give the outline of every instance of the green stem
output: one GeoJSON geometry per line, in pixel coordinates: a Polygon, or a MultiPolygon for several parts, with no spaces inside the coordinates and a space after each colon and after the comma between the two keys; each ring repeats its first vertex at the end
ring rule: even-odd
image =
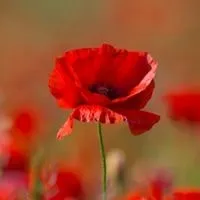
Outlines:
{"type": "Polygon", "coordinates": [[[99,138],[100,150],[102,162],[102,188],[103,196],[103,200],[106,200],[107,198],[107,175],[106,160],[105,150],[104,145],[102,132],[102,128],[100,123],[98,123],[98,134],[99,138]]]}
{"type": "Polygon", "coordinates": [[[40,180],[36,180],[35,182],[33,194],[33,198],[36,200],[41,200],[42,198],[42,190],[41,192],[42,188],[42,182],[41,184],[40,180]]]}

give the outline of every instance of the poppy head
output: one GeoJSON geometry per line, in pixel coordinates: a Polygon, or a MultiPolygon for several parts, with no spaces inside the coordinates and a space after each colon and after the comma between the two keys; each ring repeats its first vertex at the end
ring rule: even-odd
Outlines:
{"type": "Polygon", "coordinates": [[[199,104],[200,98],[200,90],[193,89],[191,90],[181,90],[176,92],[172,92],[166,95],[165,98],[166,102],[168,106],[168,111],[169,115],[172,120],[186,122],[190,124],[199,123],[200,121],[200,108],[199,104]]]}
{"type": "Polygon", "coordinates": [[[58,138],[59,138],[70,133],[73,125],[73,118],[83,122],[88,122],[97,121],[103,123],[115,123],[124,121],[128,122],[131,131],[135,134],[140,134],[150,129],[155,123],[159,121],[159,116],[148,112],[141,111],[150,99],[154,89],[154,80],[157,64],[149,54],[145,52],[132,52],[122,49],[117,49],[108,44],[104,44],[99,48],[86,48],[68,51],[61,57],[56,59],[56,64],[54,69],[50,76],[49,83],[49,87],[52,94],[56,99],[59,105],[60,106],[66,109],[74,109],[74,110],[65,124],[58,134],[58,138]]]}

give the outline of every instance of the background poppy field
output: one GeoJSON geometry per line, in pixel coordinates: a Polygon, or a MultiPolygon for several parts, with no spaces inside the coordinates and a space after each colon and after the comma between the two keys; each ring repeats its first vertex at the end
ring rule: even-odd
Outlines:
{"type": "Polygon", "coordinates": [[[200,87],[200,65],[200,47],[200,1],[172,0],[167,1],[153,0],[149,1],[143,0],[138,1],[128,0],[86,0],[82,1],[78,0],[69,1],[63,0],[38,0],[30,1],[22,0],[14,1],[0,0],[0,121],[0,147],[0,160],[4,160],[4,147],[10,139],[11,134],[17,146],[30,157],[30,161],[34,166],[47,165],[46,169],[52,164],[60,163],[64,166],[77,166],[84,183],[83,190],[87,193],[96,191],[100,181],[100,159],[96,128],[95,124],[86,124],[77,122],[72,135],[61,141],[56,140],[56,134],[59,128],[67,118],[68,112],[58,108],[49,91],[48,84],[49,75],[53,68],[56,57],[60,55],[65,51],[76,48],[99,46],[103,43],[109,43],[118,48],[124,48],[129,50],[148,51],[159,64],[156,77],[156,87],[152,98],[147,109],[157,112],[161,117],[160,122],[148,132],[138,137],[131,135],[125,124],[115,125],[103,125],[103,133],[107,152],[117,149],[125,153],[127,178],[136,181],[150,169],[155,167],[168,169],[173,175],[173,182],[176,187],[196,188],[200,186],[200,126],[187,126],[187,124],[174,121],[168,116],[165,96],[176,88],[183,87],[200,87]],[[15,117],[22,113],[22,122],[15,117]],[[23,128],[23,133],[17,134],[19,127],[23,128]],[[22,112],[28,113],[28,119],[22,112]]]}

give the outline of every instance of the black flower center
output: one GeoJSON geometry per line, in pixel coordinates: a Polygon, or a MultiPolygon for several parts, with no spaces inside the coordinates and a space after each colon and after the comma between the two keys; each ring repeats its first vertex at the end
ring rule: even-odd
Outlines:
{"type": "Polygon", "coordinates": [[[116,90],[117,89],[115,89],[111,87],[109,87],[103,84],[94,84],[90,86],[89,89],[92,93],[100,94],[105,96],[112,100],[118,97],[119,96],[116,90]]]}

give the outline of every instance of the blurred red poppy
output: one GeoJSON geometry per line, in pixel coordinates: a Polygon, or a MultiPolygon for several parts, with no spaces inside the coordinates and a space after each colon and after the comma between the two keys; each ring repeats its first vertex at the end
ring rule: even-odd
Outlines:
{"type": "Polygon", "coordinates": [[[174,192],[173,195],[173,200],[199,200],[200,198],[200,191],[198,190],[182,190],[178,191],[178,190],[174,192]]]}
{"type": "Polygon", "coordinates": [[[23,149],[21,149],[14,143],[11,142],[4,152],[4,156],[3,154],[4,159],[2,160],[4,160],[2,168],[3,172],[9,171],[11,170],[24,172],[28,172],[30,162],[29,164],[29,162],[30,158],[28,157],[27,152],[24,152],[23,149]]]}
{"type": "Polygon", "coordinates": [[[23,138],[25,136],[29,138],[30,138],[30,136],[37,131],[38,125],[38,121],[36,112],[32,109],[30,108],[21,108],[13,114],[13,130],[21,134],[23,134],[23,138]]]}
{"type": "Polygon", "coordinates": [[[104,44],[99,48],[86,48],[68,51],[61,57],[56,60],[56,65],[49,79],[49,87],[52,94],[57,100],[58,104],[65,109],[73,108],[74,110],[67,121],[58,133],[58,138],[60,138],[71,133],[74,119],[84,122],[88,122],[97,121],[103,123],[115,123],[125,121],[128,123],[131,131],[134,135],[140,134],[150,129],[153,125],[159,121],[160,117],[152,113],[141,111],[150,99],[154,89],[154,80],[157,64],[147,52],[131,52],[121,49],[116,49],[110,45],[104,44]]]}
{"type": "Polygon", "coordinates": [[[79,200],[83,200],[84,198],[82,183],[80,175],[74,169],[70,169],[62,167],[56,170],[51,174],[48,174],[46,181],[43,176],[43,182],[44,180],[47,190],[47,191],[44,198],[46,200],[58,200],[72,198],[79,200]]]}
{"type": "Polygon", "coordinates": [[[195,89],[189,89],[191,90],[186,89],[172,92],[166,95],[165,98],[168,105],[169,115],[173,120],[186,122],[190,124],[199,123],[200,123],[200,103],[199,105],[200,99],[200,90],[198,90],[194,88],[195,89]]]}
{"type": "Polygon", "coordinates": [[[4,153],[1,157],[1,173],[2,171],[0,182],[0,199],[6,199],[4,200],[11,199],[15,200],[20,199],[24,199],[28,198],[28,181],[29,159],[25,152],[22,151],[17,147],[14,144],[10,143],[4,151],[4,153]]]}
{"type": "MultiPolygon", "coordinates": [[[[4,181],[0,181],[0,199],[3,200],[15,200],[30,199],[28,193],[28,191],[24,188],[20,186],[22,185],[16,183],[14,184],[9,181],[2,180],[4,181]]],[[[20,178],[19,176],[18,178],[20,178]]]]}
{"type": "Polygon", "coordinates": [[[162,168],[159,168],[155,169],[154,173],[150,179],[150,192],[152,196],[153,197],[157,200],[162,200],[165,194],[171,191],[173,183],[173,177],[171,173],[168,169],[162,168]]]}
{"type": "Polygon", "coordinates": [[[152,197],[156,200],[162,200],[165,194],[165,191],[166,189],[164,185],[163,186],[164,182],[163,184],[161,179],[160,181],[158,180],[156,181],[155,181],[150,184],[150,193],[152,197]]]}
{"type": "Polygon", "coordinates": [[[122,200],[145,200],[143,199],[148,200],[158,200],[156,199],[149,194],[143,194],[139,192],[135,192],[128,194],[128,195],[121,199],[122,200]]]}

